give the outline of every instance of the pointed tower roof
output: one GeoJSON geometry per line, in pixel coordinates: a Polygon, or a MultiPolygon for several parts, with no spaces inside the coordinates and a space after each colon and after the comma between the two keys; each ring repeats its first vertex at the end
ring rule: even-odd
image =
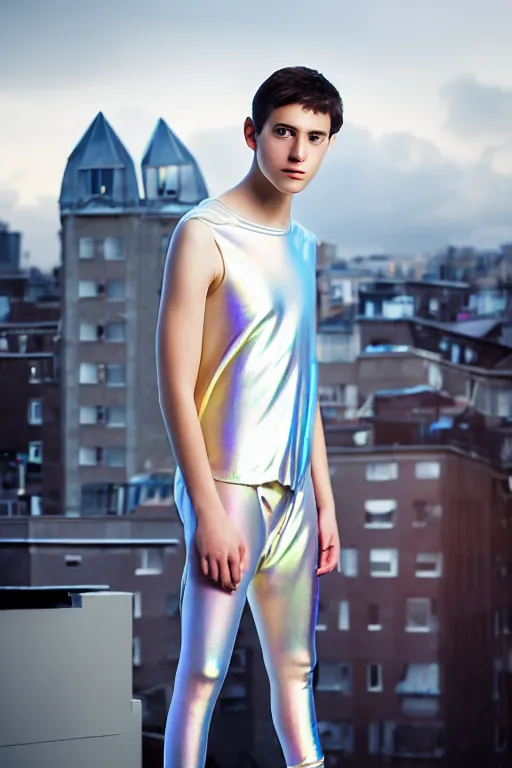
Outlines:
{"type": "Polygon", "coordinates": [[[100,111],[74,149],[69,157],[63,179],[60,200],[61,207],[75,207],[85,202],[84,194],[87,198],[84,185],[80,183],[80,172],[84,171],[109,169],[115,171],[124,172],[123,182],[115,185],[116,189],[115,198],[112,202],[116,205],[133,205],[138,203],[139,199],[137,180],[133,161],[123,144],[101,111],[100,111]]]}
{"type": "MultiPolygon", "coordinates": [[[[159,119],[143,156],[142,163],[143,177],[146,183],[146,173],[148,169],[157,168],[175,167],[183,170],[183,178],[186,174],[186,182],[178,193],[179,197],[178,202],[193,204],[199,202],[208,196],[207,188],[197,162],[192,154],[162,118],[159,119]]],[[[148,197],[147,183],[145,191],[148,197]]]]}

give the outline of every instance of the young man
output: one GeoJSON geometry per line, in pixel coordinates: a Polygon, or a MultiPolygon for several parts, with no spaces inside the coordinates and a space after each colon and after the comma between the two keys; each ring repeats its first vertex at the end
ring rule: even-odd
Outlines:
{"type": "Polygon", "coordinates": [[[252,115],[244,124],[245,141],[253,153],[253,163],[245,179],[217,199],[207,199],[184,216],[173,235],[166,264],[157,333],[157,359],[160,403],[176,459],[175,500],[184,528],[186,555],[181,597],[182,646],[165,733],[164,768],[203,768],[208,732],[213,708],[229,665],[244,604],[249,599],[270,680],[272,715],[288,768],[323,766],[312,693],[319,576],[336,569],[340,546],[321,418],[317,400],[315,236],[291,219],[291,199],[313,179],[343,122],[342,102],[336,88],[317,72],[301,66],[278,70],[261,85],[254,97],[252,115]]]}

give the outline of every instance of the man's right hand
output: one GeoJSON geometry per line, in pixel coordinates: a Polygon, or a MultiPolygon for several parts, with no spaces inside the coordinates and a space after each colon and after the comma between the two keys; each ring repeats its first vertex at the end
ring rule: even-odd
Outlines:
{"type": "Polygon", "coordinates": [[[231,592],[235,591],[238,587],[248,564],[248,553],[247,546],[241,532],[225,513],[221,518],[202,518],[198,520],[195,537],[196,545],[200,559],[201,570],[206,577],[218,584],[225,590],[231,592]]]}

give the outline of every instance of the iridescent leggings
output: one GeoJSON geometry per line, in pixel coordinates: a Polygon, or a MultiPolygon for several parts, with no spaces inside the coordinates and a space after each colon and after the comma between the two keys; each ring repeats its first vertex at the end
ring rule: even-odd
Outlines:
{"type": "Polygon", "coordinates": [[[181,605],[182,642],[173,695],[167,718],[164,746],[164,768],[204,768],[208,734],[213,709],[228,669],[244,605],[248,598],[257,629],[270,682],[272,718],[289,768],[311,768],[324,765],[318,734],[312,688],[312,672],[316,661],[315,634],[318,601],[317,550],[317,512],[310,473],[306,477],[301,488],[295,491],[275,483],[255,487],[216,482],[218,492],[228,514],[244,534],[248,549],[248,568],[236,592],[229,594],[207,580],[201,572],[195,540],[196,517],[179,469],[175,482],[175,500],[184,527],[186,558],[182,584],[181,605]]]}

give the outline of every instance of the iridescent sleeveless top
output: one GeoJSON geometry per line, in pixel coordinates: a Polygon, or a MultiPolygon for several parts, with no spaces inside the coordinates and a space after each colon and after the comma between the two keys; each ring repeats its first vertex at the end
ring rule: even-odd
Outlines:
{"type": "Polygon", "coordinates": [[[277,481],[296,490],[309,469],[313,426],[316,412],[317,382],[315,315],[316,291],[316,237],[292,219],[286,230],[259,225],[243,218],[220,201],[209,198],[187,213],[182,219],[198,218],[210,227],[224,262],[224,276],[220,285],[208,300],[203,335],[203,351],[195,391],[196,404],[213,477],[221,481],[251,485],[277,481]]]}

